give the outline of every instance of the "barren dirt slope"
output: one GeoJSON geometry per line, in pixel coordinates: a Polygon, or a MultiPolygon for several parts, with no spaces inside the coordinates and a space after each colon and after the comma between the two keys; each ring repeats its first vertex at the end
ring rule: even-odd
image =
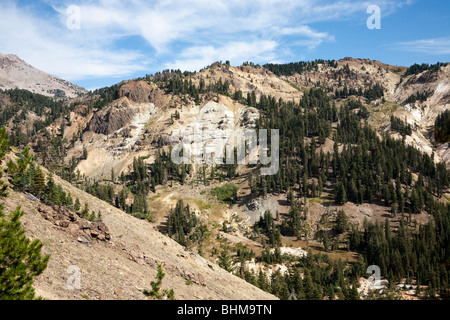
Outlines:
{"type": "Polygon", "coordinates": [[[166,276],[163,281],[162,289],[174,289],[176,299],[277,299],[273,296],[266,293],[224,270],[193,252],[187,251],[176,242],[155,230],[153,225],[147,221],[139,220],[76,188],[58,177],[55,177],[55,182],[63,185],[65,190],[71,192],[74,199],[79,198],[82,204],[88,202],[91,209],[100,211],[111,235],[111,241],[95,242],[85,244],[80,242],[65,229],[45,220],[39,212],[38,207],[48,210],[53,209],[35,201],[29,200],[24,194],[9,190],[10,195],[4,202],[6,212],[10,212],[20,205],[26,213],[22,221],[29,237],[41,239],[44,244],[43,251],[51,255],[49,265],[43,274],[39,276],[35,282],[35,287],[38,294],[47,299],[146,299],[142,289],[150,289],[150,282],[155,280],[157,264],[162,263],[166,276]],[[70,266],[79,266],[81,273],[81,290],[68,290],[67,280],[71,275],[68,271],[70,266]]]}
{"type": "Polygon", "coordinates": [[[19,58],[15,55],[5,55],[0,52],[0,89],[4,90],[17,88],[21,89],[25,89],[31,92],[41,94],[47,96],[62,96],[72,98],[87,92],[85,89],[71,83],[53,75],[46,73],[35,68],[19,58]]]}
{"type": "Polygon", "coordinates": [[[405,78],[395,91],[395,101],[401,106],[396,110],[395,115],[405,120],[412,125],[414,130],[412,137],[405,143],[410,143],[428,154],[435,152],[435,157],[437,161],[444,161],[450,168],[450,148],[447,143],[441,144],[435,142],[434,135],[434,124],[436,119],[439,114],[450,108],[450,65],[442,67],[438,72],[425,71],[417,75],[411,75],[405,78]],[[417,101],[413,103],[406,103],[407,98],[414,94],[420,93],[429,92],[432,94],[424,101],[417,101]]]}

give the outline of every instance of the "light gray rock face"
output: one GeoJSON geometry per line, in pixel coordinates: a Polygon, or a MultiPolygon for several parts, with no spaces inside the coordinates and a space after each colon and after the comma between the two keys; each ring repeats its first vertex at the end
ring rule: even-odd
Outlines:
{"type": "Polygon", "coordinates": [[[190,155],[192,159],[192,163],[199,163],[203,160],[208,163],[220,163],[227,154],[227,146],[236,146],[245,129],[253,129],[259,116],[258,110],[254,108],[243,108],[237,112],[238,116],[236,117],[234,112],[224,104],[211,101],[203,106],[193,120],[182,126],[173,133],[172,138],[172,142],[181,142],[181,145],[190,150],[190,155]]]}
{"type": "Polygon", "coordinates": [[[261,197],[254,199],[246,205],[248,210],[244,210],[244,214],[246,215],[250,224],[253,224],[258,221],[261,216],[264,216],[264,213],[268,210],[272,212],[273,215],[278,209],[278,207],[275,201],[271,199],[266,199],[262,197],[261,197]]]}
{"type": "Polygon", "coordinates": [[[243,109],[240,111],[240,123],[241,127],[248,128],[255,128],[256,126],[256,122],[259,117],[259,112],[256,108],[252,107],[248,107],[243,109]]]}

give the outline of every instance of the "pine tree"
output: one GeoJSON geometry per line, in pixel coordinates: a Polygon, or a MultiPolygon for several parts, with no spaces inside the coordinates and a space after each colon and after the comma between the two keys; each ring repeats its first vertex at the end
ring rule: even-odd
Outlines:
{"type": "Polygon", "coordinates": [[[82,159],[85,159],[83,160],[87,159],[88,155],[88,152],[86,147],[83,147],[83,152],[82,159]]]}
{"type": "MultiPolygon", "coordinates": [[[[34,277],[38,276],[46,269],[50,256],[42,256],[41,251],[43,245],[41,241],[36,239],[32,241],[25,236],[25,231],[20,223],[20,219],[24,214],[19,207],[7,218],[3,211],[3,206],[0,204],[0,300],[27,300],[36,299],[34,290],[32,286],[34,277]]],[[[0,128],[0,162],[2,162],[7,151],[9,151],[9,144],[6,133],[5,128],[0,128]]],[[[6,196],[6,184],[1,183],[0,199],[6,196]]],[[[29,159],[24,153],[24,160],[29,159]]],[[[27,170],[25,165],[23,171],[27,170]]]]}
{"type": "Polygon", "coordinates": [[[259,288],[267,292],[271,291],[270,286],[268,283],[266,274],[260,269],[258,273],[257,285],[258,287],[259,288]]]}
{"type": "Polygon", "coordinates": [[[150,188],[152,192],[156,192],[156,184],[155,179],[153,176],[151,179],[151,186],[150,188]]]}
{"type": "Polygon", "coordinates": [[[150,291],[146,290],[143,291],[144,295],[160,300],[174,300],[175,298],[173,289],[167,290],[165,289],[160,292],[162,284],[162,281],[165,276],[165,274],[162,269],[162,265],[158,263],[157,269],[156,282],[154,281],[151,282],[152,289],[150,291]]]}
{"type": "Polygon", "coordinates": [[[292,206],[294,203],[294,199],[295,201],[294,195],[292,189],[289,189],[288,193],[287,194],[287,200],[288,204],[292,206]]]}
{"type": "Polygon", "coordinates": [[[78,212],[81,208],[81,204],[79,198],[76,198],[74,206],[74,209],[75,213],[79,213],[78,212]]]}
{"type": "Polygon", "coordinates": [[[346,298],[346,300],[360,300],[360,297],[358,292],[357,289],[356,283],[353,283],[351,288],[350,288],[347,290],[348,294],[346,298]]]}
{"type": "Polygon", "coordinates": [[[12,182],[18,189],[23,189],[25,185],[23,179],[28,166],[32,162],[32,157],[29,152],[29,148],[25,147],[23,151],[19,155],[16,161],[10,160],[8,161],[7,166],[8,167],[7,172],[13,177],[12,182]]]}
{"type": "Polygon", "coordinates": [[[37,240],[31,241],[25,235],[25,230],[21,227],[20,219],[24,213],[19,207],[7,220],[1,207],[0,212],[0,299],[7,300],[29,300],[36,299],[33,287],[33,278],[41,274],[46,269],[50,256],[42,256],[41,251],[43,245],[41,241],[37,240]]]}
{"type": "Polygon", "coordinates": [[[56,187],[53,176],[51,172],[47,178],[47,184],[45,190],[45,194],[46,200],[47,200],[51,203],[56,203],[57,201],[57,195],[55,191],[55,187],[56,187]]]}
{"type": "Polygon", "coordinates": [[[336,184],[335,191],[335,203],[339,205],[345,204],[347,201],[347,196],[345,188],[341,182],[339,182],[336,184]]]}
{"type": "Polygon", "coordinates": [[[329,241],[328,234],[325,230],[324,232],[323,237],[323,243],[324,249],[327,253],[329,249],[329,241]]]}
{"type": "Polygon", "coordinates": [[[89,216],[89,206],[87,202],[86,202],[84,207],[81,213],[81,217],[84,218],[88,218],[89,216]]]}
{"type": "Polygon", "coordinates": [[[341,234],[347,231],[348,227],[348,218],[347,216],[343,210],[338,210],[334,228],[334,231],[339,234],[341,234]]]}
{"type": "Polygon", "coordinates": [[[88,220],[92,222],[96,220],[96,216],[95,211],[92,211],[90,215],[89,216],[88,220]]]}
{"type": "Polygon", "coordinates": [[[35,173],[34,178],[34,189],[33,191],[35,195],[40,196],[43,194],[45,187],[45,176],[40,166],[38,166],[35,173]]]}
{"type": "Polygon", "coordinates": [[[226,270],[226,271],[231,272],[232,270],[232,260],[229,254],[229,252],[228,248],[225,247],[221,252],[219,258],[219,266],[226,270]]]}

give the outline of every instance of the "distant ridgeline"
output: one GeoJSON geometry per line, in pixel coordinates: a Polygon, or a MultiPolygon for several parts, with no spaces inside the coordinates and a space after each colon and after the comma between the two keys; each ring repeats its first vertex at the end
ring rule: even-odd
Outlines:
{"type": "Polygon", "coordinates": [[[315,61],[311,61],[307,62],[303,61],[283,64],[273,64],[271,63],[263,65],[263,67],[271,71],[278,76],[283,75],[288,76],[292,75],[296,73],[300,74],[305,71],[318,70],[319,63],[333,68],[337,68],[337,62],[334,60],[328,60],[316,59],[315,61]]]}
{"type": "Polygon", "coordinates": [[[447,63],[437,62],[439,63],[429,65],[431,64],[424,63],[420,65],[418,64],[414,64],[410,66],[402,76],[402,79],[410,75],[416,75],[428,70],[432,72],[439,71],[440,68],[445,66],[449,64],[447,63]]]}

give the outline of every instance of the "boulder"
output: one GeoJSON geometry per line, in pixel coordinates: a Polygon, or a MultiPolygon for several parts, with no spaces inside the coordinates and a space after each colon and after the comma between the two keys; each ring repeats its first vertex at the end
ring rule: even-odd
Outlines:
{"type": "Polygon", "coordinates": [[[84,219],[80,219],[79,222],[79,227],[81,230],[90,229],[91,229],[91,224],[88,220],[84,219]]]}
{"type": "Polygon", "coordinates": [[[79,227],[76,223],[70,223],[68,227],[69,232],[72,237],[76,237],[78,235],[79,227]]]}
{"type": "Polygon", "coordinates": [[[91,243],[92,241],[92,239],[88,236],[82,233],[82,234],[79,235],[77,239],[78,242],[88,244],[86,243],[91,243]]]}
{"type": "Polygon", "coordinates": [[[70,221],[68,220],[60,220],[58,223],[60,227],[66,228],[70,225],[70,221]]]}

